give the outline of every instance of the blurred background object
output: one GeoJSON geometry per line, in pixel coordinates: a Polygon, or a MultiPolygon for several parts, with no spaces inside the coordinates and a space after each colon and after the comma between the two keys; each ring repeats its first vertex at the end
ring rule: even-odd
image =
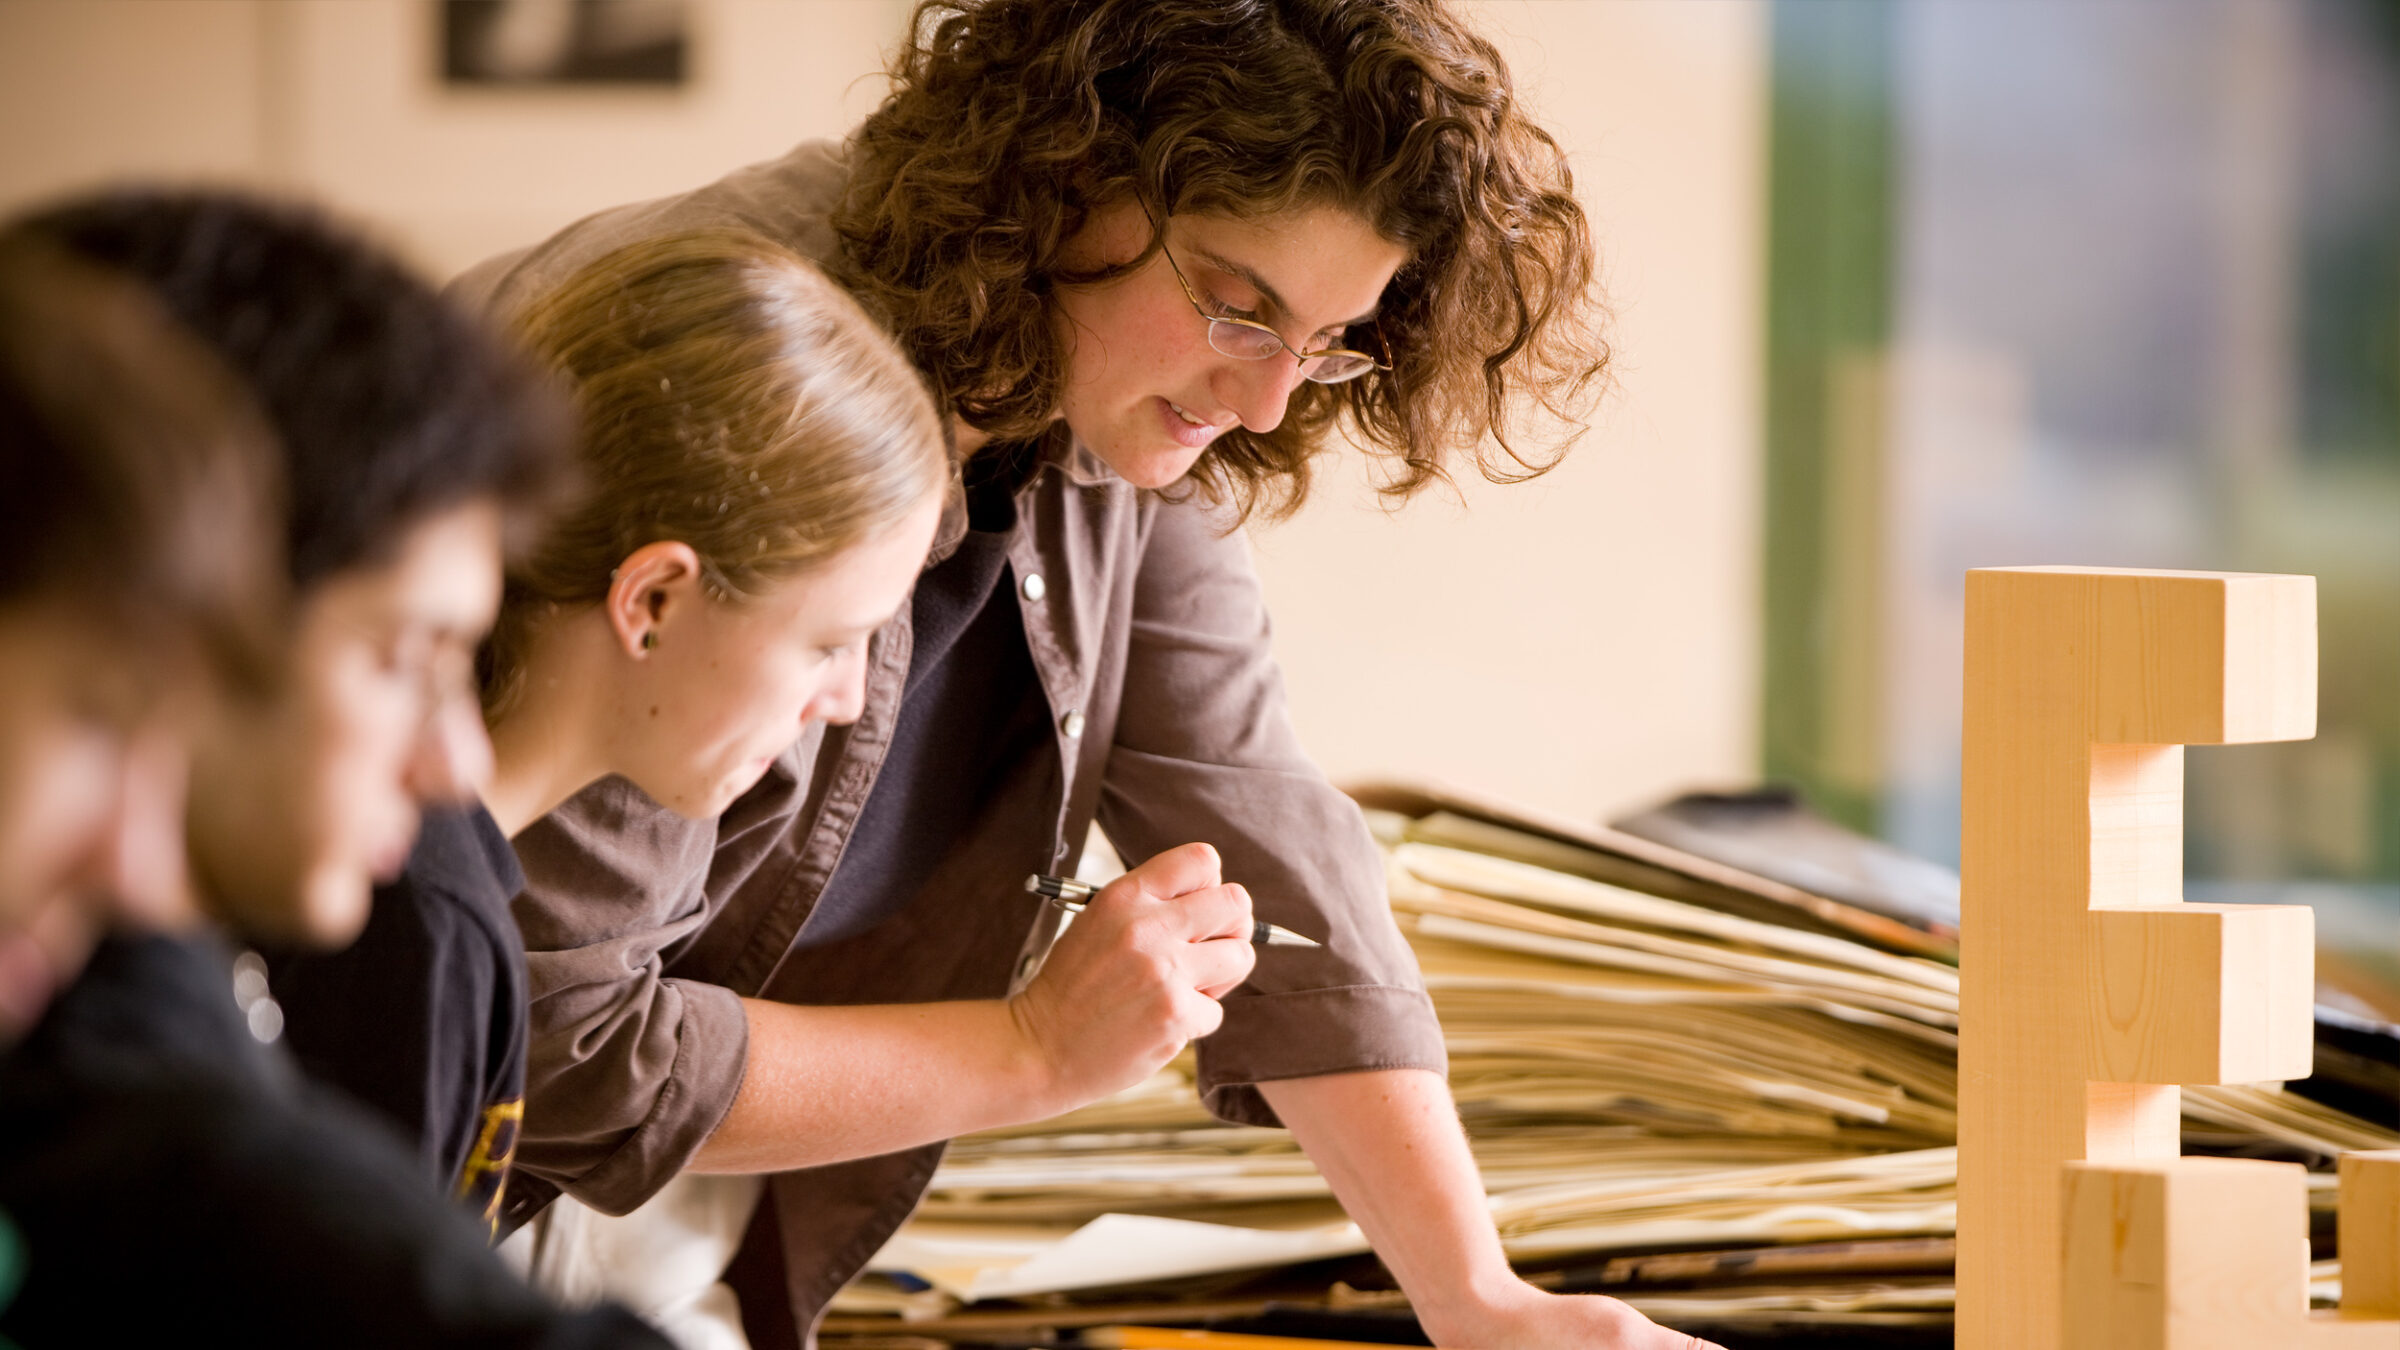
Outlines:
{"type": "Polygon", "coordinates": [[[441,0],[442,75],[448,84],[573,84],[582,83],[679,85],[685,81],[688,13],[684,0],[441,0]]]}
{"type": "Polygon", "coordinates": [[[2191,752],[2186,864],[2192,899],[2313,902],[2333,961],[2379,966],[2388,983],[2400,924],[2400,5],[2388,0],[2236,0],[1911,4],[1785,1],[1774,6],[1764,767],[1840,819],[1948,864],[1957,860],[1960,633],[1966,568],[2032,562],[2293,572],[2319,577],[2321,720],[2313,741],[2191,752]]]}

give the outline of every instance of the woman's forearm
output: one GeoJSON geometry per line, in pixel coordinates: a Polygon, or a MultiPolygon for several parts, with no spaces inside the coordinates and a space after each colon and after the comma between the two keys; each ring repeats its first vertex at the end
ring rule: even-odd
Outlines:
{"type": "Polygon", "coordinates": [[[1485,1194],[1445,1081],[1423,1070],[1387,1070],[1270,1082],[1257,1085],[1416,1305],[1430,1332],[1441,1322],[1448,1305],[1465,1306],[1518,1284],[1490,1219],[1485,1194]]]}
{"type": "Polygon", "coordinates": [[[886,1153],[987,1128],[1045,1118],[1062,1110],[1048,1065],[999,1000],[863,1006],[797,1006],[745,998],[749,1044],[744,1081],[726,1117],[690,1165],[695,1172],[777,1172],[886,1153]]]}
{"type": "Polygon", "coordinates": [[[1434,1344],[1459,1350],[1713,1350],[1708,1343],[1658,1326],[1619,1300],[1591,1295],[1559,1296],[1534,1289],[1513,1273],[1492,1222],[1478,1172],[1444,1080],[1424,1070],[1385,1070],[1268,1082],[1257,1085],[1398,1280],[1434,1344]]]}

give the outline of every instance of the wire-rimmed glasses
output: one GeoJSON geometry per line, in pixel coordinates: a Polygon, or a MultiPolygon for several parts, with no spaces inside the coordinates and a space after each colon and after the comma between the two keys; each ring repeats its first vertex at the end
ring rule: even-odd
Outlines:
{"type": "Polygon", "coordinates": [[[1334,384],[1353,380],[1373,370],[1391,370],[1388,351],[1383,359],[1352,349],[1335,347],[1303,352],[1295,348],[1270,327],[1258,321],[1210,313],[1164,243],[1162,235],[1160,249],[1194,311],[1208,323],[1208,340],[1213,351],[1240,360],[1262,360],[1290,350],[1298,361],[1301,377],[1319,384],[1334,384]]]}

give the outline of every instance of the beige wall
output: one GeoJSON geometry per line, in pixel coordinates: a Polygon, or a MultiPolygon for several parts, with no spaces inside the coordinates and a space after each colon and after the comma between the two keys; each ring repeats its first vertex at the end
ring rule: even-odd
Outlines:
{"type": "MultiPolygon", "coordinates": [[[[1335,774],[1430,773],[1587,815],[1697,782],[1743,781],[1755,771],[1763,12],[1756,0],[1492,1],[1472,10],[1507,52],[1529,100],[1569,148],[1610,278],[1618,386],[1604,419],[1564,467],[1540,482],[1421,501],[1394,517],[1375,507],[1353,462],[1299,519],[1256,536],[1303,736],[1335,774]]],[[[392,0],[0,0],[0,210],[112,177],[151,175],[260,183],[312,194],[372,226],[437,273],[534,238],[597,207],[686,187],[808,136],[839,134],[879,97],[881,53],[900,35],[907,0],[701,0],[690,94],[446,95],[433,81],[429,4],[392,0]]]]}
{"type": "Polygon", "coordinates": [[[529,242],[595,209],[686,188],[813,136],[838,136],[880,98],[883,51],[901,36],[909,0],[699,0],[696,11],[690,92],[448,93],[437,82],[431,0],[0,0],[0,124],[11,128],[0,154],[0,209],[118,177],[149,175],[247,182],[308,194],[379,230],[430,270],[446,275],[496,251],[529,242]]]}

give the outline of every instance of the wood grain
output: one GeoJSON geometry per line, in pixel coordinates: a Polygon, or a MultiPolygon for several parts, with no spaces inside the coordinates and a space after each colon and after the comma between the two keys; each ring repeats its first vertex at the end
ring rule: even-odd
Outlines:
{"type": "Polygon", "coordinates": [[[2181,1084],[2305,1076],[2310,916],[2298,907],[2195,907],[2182,904],[2182,746],[2309,737],[2315,726],[2314,580],[2302,577],[2032,567],[1968,574],[1963,769],[1959,1344],[1969,1350],[2053,1350],[2062,1324],[2060,1167],[2071,1161],[2142,1163],[2174,1158],[2181,1084]],[[2300,990],[2298,1022],[2281,1000],[2300,990]]]}
{"type": "Polygon", "coordinates": [[[2183,745],[2307,738],[2314,729],[2315,613],[2312,578],[2024,568],[1969,573],[1962,839],[1961,1123],[1958,1345],[1983,1350],[2400,1350],[2400,1151],[2343,1157],[2340,1231],[2345,1297],[2338,1315],[2309,1312],[2305,1171],[2294,1164],[2179,1157],[2179,1087],[2305,1077],[2311,1069],[2314,918],[2305,907],[2186,905],[2181,896],[2183,745]]]}
{"type": "Polygon", "coordinates": [[[2339,1164],[2341,1182],[2338,1239],[2344,1272],[2342,1308],[2345,1315],[2400,1320],[2400,1151],[2346,1153],[2339,1164]]]}

